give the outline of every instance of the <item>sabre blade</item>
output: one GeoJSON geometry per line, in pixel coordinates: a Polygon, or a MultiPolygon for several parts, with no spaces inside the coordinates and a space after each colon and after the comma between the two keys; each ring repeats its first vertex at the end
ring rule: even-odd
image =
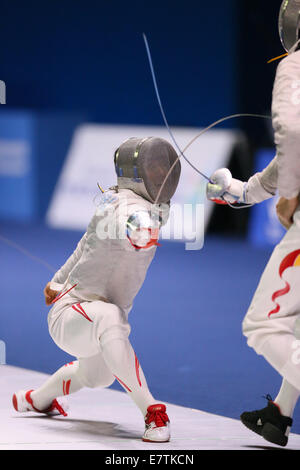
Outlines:
{"type": "MultiPolygon", "coordinates": [[[[184,153],[195,141],[211,129],[224,122],[231,119],[241,117],[247,117],[265,119],[272,119],[270,115],[265,115],[246,113],[240,113],[227,116],[216,121],[204,129],[191,140],[183,150],[181,150],[168,123],[163,106],[161,100],[154,69],[153,63],[149,46],[147,38],[144,32],[143,37],[146,49],[148,59],[150,67],[152,78],[153,83],[156,95],[159,106],[165,125],[171,138],[180,154],[177,161],[182,157],[192,168],[196,172],[210,183],[212,183],[209,177],[202,172],[191,163],[184,153]]],[[[165,178],[163,182],[157,197],[155,203],[156,204],[163,189],[170,175],[175,167],[177,162],[175,162],[172,166],[165,178]]],[[[238,209],[246,208],[252,206],[235,207],[230,205],[234,209],[238,209]]]]}
{"type": "Polygon", "coordinates": [[[163,106],[161,100],[157,84],[153,63],[149,46],[147,38],[144,32],[143,37],[149,62],[152,78],[155,91],[158,102],[163,119],[171,138],[180,154],[185,160],[194,170],[208,181],[210,182],[210,178],[195,167],[184,154],[179,146],[169,125],[167,120],[163,106]]]}

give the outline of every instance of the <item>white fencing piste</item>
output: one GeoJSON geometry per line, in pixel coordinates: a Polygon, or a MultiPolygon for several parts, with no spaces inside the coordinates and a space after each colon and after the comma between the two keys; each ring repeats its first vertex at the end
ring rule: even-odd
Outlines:
{"type": "MultiPolygon", "coordinates": [[[[168,411],[171,422],[172,437],[170,443],[158,444],[151,444],[142,442],[141,438],[144,428],[140,412],[124,392],[107,389],[85,389],[72,396],[68,397],[69,404],[68,417],[49,417],[32,413],[20,414],[13,409],[11,399],[14,392],[20,389],[36,388],[47,378],[46,374],[36,372],[5,365],[1,365],[0,370],[0,414],[1,418],[0,437],[0,450],[56,450],[131,450],[217,450],[253,450],[276,447],[247,430],[239,421],[210,414],[205,412],[168,404],[168,411]]],[[[300,436],[291,434],[287,449],[300,449],[300,436]]]]}

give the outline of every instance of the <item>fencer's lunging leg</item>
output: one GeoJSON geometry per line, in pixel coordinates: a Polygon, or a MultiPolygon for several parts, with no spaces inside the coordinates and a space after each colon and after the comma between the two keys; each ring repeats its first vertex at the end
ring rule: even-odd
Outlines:
{"type": "Polygon", "coordinates": [[[86,358],[81,358],[62,367],[54,374],[39,388],[31,393],[31,397],[36,408],[41,410],[46,409],[51,404],[53,399],[64,395],[68,395],[76,392],[85,387],[91,388],[104,387],[108,387],[113,383],[115,379],[106,365],[101,353],[94,356],[86,358]]]}
{"type": "Polygon", "coordinates": [[[79,361],[74,361],[62,367],[55,373],[38,389],[32,392],[31,395],[34,405],[37,409],[42,410],[47,409],[55,398],[77,392],[79,390],[84,386],[78,374],[79,366],[79,361]]]}
{"type": "Polygon", "coordinates": [[[144,416],[146,415],[148,406],[157,403],[151,394],[148,387],[144,374],[137,357],[128,339],[128,335],[120,330],[119,336],[111,335],[109,331],[103,334],[100,340],[100,343],[103,356],[109,368],[114,376],[128,393],[139,408],[144,416]]]}

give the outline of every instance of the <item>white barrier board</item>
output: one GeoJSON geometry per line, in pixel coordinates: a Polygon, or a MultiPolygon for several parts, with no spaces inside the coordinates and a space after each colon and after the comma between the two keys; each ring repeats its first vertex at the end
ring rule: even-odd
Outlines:
{"type": "MultiPolygon", "coordinates": [[[[50,226],[57,228],[85,230],[95,209],[94,199],[98,192],[97,183],[105,190],[116,184],[116,176],[114,168],[113,157],[115,151],[122,142],[131,137],[155,136],[164,138],[172,143],[167,130],[163,127],[147,127],[100,125],[87,124],[78,128],[75,132],[67,158],[55,190],[47,215],[47,221],[50,226]]],[[[225,167],[228,163],[234,146],[241,137],[240,132],[224,130],[211,130],[199,138],[186,152],[188,159],[202,172],[209,176],[218,168],[225,167]]],[[[191,204],[195,206],[204,204],[202,226],[203,232],[207,226],[212,210],[212,204],[206,201],[205,194],[206,180],[194,171],[182,158],[182,174],[179,187],[171,203],[180,205],[191,204]]],[[[174,128],[173,131],[179,145],[182,149],[202,130],[193,128],[174,128]]],[[[183,233],[182,239],[186,239],[183,233]]]]}

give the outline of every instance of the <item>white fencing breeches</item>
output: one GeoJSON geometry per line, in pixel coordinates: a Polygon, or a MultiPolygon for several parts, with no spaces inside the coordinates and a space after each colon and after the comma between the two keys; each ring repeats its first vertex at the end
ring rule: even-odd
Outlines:
{"type": "Polygon", "coordinates": [[[261,355],[290,383],[300,390],[300,211],[298,210],[294,217],[294,223],[281,242],[275,249],[263,274],[247,314],[243,322],[243,332],[248,340],[248,345],[261,355]]]}
{"type": "Polygon", "coordinates": [[[55,395],[56,391],[62,389],[61,384],[68,384],[68,393],[72,393],[84,386],[89,387],[108,387],[116,378],[145,416],[148,406],[153,405],[155,401],[148,388],[144,374],[138,359],[133,350],[128,338],[130,331],[126,312],[115,305],[101,301],[83,302],[77,303],[72,296],[67,295],[56,303],[49,313],[48,320],[50,334],[55,343],[64,351],[78,358],[74,364],[57,372],[55,378],[49,380],[45,387],[35,392],[36,399],[45,403],[49,396],[50,388],[52,395],[55,395]],[[73,374],[71,379],[68,374],[73,374]]]}
{"type": "Polygon", "coordinates": [[[105,333],[106,337],[114,339],[128,337],[130,332],[130,327],[128,323],[126,313],[121,309],[115,305],[101,301],[79,302],[68,294],[55,304],[49,312],[48,319],[49,333],[56,344],[63,350],[70,354],[79,358],[85,358],[93,356],[99,353],[100,349],[99,339],[105,333]]]}

